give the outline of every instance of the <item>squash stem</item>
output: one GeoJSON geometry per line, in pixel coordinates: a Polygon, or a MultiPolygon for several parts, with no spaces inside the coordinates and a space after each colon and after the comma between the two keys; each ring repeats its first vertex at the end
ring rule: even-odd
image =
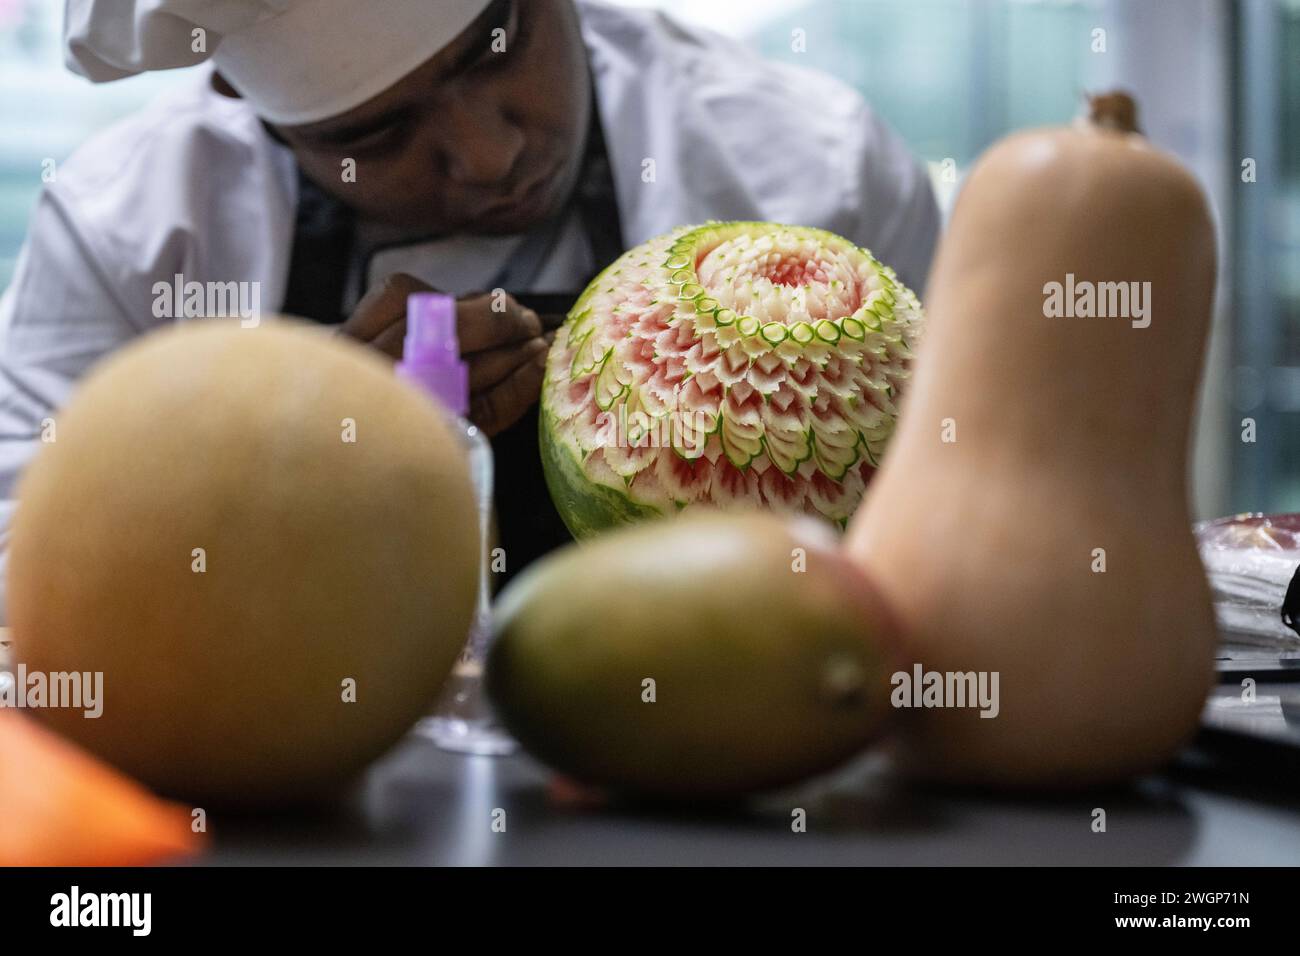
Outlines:
{"type": "Polygon", "coordinates": [[[1132,133],[1141,133],[1137,120],[1137,104],[1131,95],[1122,91],[1114,91],[1105,94],[1091,95],[1087,97],[1089,123],[1100,128],[1132,133]]]}

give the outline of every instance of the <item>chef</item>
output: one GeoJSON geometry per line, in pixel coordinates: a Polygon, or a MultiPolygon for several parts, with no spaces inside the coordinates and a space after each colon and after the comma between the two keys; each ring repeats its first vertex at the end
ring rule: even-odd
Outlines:
{"type": "Polygon", "coordinates": [[[544,490],[536,445],[536,408],[549,329],[594,274],[627,248],[686,223],[717,219],[771,220],[823,227],[869,247],[915,289],[923,286],[939,220],[924,168],[856,92],[823,73],[764,61],[737,43],[652,12],[573,0],[66,0],[67,65],[94,82],[200,64],[154,104],[93,137],[57,169],[40,196],[12,282],[0,301],[0,527],[9,527],[16,476],[46,437],[73,385],[93,363],[159,325],[202,318],[182,289],[239,289],[238,302],[323,322],[396,358],[401,351],[406,296],[431,287],[456,295],[461,345],[471,369],[472,417],[493,439],[498,461],[497,517],[510,571],[567,538],[544,490]]]}

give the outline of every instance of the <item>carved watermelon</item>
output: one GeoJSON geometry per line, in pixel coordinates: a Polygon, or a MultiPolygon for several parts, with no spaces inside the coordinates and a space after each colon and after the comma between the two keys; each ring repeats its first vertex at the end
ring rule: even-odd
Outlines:
{"type": "Polygon", "coordinates": [[[924,316],[916,296],[866,250],[824,230],[757,222],[727,222],[680,228],[625,253],[592,282],[570,312],[551,349],[542,393],[541,446],[548,487],[569,530],[579,538],[616,524],[701,506],[807,512],[843,525],[855,510],[896,422],[897,407],[924,316]]]}

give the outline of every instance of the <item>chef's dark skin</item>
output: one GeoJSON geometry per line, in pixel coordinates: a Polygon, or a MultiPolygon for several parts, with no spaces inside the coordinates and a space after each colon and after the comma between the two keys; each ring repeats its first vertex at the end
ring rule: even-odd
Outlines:
{"type": "MultiPolygon", "coordinates": [[[[292,150],[304,174],[367,220],[413,236],[518,234],[542,222],[566,201],[578,176],[592,106],[587,59],[572,0],[495,0],[448,46],[380,95],[344,114],[307,125],[269,127],[272,134],[292,150]],[[344,160],[355,160],[355,182],[343,179],[344,160]]],[[[491,436],[513,424],[539,396],[548,341],[540,317],[507,295],[479,294],[459,299],[457,317],[462,352],[470,367],[471,419],[491,436]]],[[[408,274],[395,274],[369,289],[340,330],[396,359],[402,353],[407,295],[431,288],[408,274]]],[[[213,84],[226,95],[237,95],[218,75],[213,84]]]]}

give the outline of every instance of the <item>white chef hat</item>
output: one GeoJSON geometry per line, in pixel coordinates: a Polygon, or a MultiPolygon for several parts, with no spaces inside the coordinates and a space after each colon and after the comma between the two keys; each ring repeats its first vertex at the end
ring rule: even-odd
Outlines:
{"type": "Polygon", "coordinates": [[[66,0],[64,34],[68,67],[97,83],[148,71],[190,66],[211,58],[224,77],[268,121],[285,124],[309,123],[344,113],[384,91],[447,45],[487,7],[489,0],[66,0]]]}

